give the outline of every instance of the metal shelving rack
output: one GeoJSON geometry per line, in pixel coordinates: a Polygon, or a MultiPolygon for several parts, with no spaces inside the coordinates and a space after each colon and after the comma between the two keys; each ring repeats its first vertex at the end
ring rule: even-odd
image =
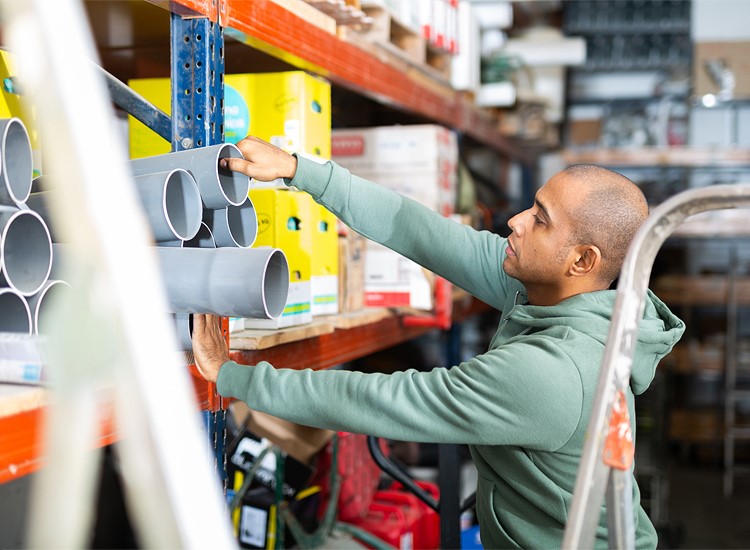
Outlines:
{"type": "MultiPolygon", "coordinates": [[[[116,103],[127,111],[147,119],[147,125],[171,142],[174,150],[205,146],[223,141],[224,28],[244,44],[299,68],[321,75],[337,85],[374,100],[450,127],[507,157],[529,165],[534,158],[517,143],[499,134],[497,119],[486,111],[477,108],[462,94],[440,83],[426,81],[424,75],[405,73],[399,68],[325,32],[271,0],[148,0],[152,4],[169,10],[170,70],[172,82],[172,119],[142,103],[133,102],[127,88],[115,79],[109,81],[110,91],[116,103]]],[[[234,350],[233,358],[248,365],[261,357],[294,368],[326,368],[364,356],[425,333],[428,328],[403,326],[398,315],[388,315],[378,321],[262,351],[234,350]]],[[[34,472],[44,464],[37,439],[47,397],[43,388],[25,390],[20,405],[0,414],[0,430],[4,435],[0,444],[0,483],[34,472]]],[[[219,396],[214,385],[205,381],[193,372],[195,390],[214,449],[217,469],[222,478],[227,477],[224,459],[226,403],[219,396]]],[[[445,503],[442,529],[444,546],[453,547],[458,544],[458,514],[446,513],[459,505],[445,503]]],[[[104,415],[98,444],[103,446],[118,441],[118,432],[113,417],[104,415]]],[[[477,302],[459,301],[453,316],[458,321],[476,311],[477,302]]],[[[128,10],[144,0],[127,2],[109,2],[110,9],[117,4],[118,17],[128,16],[128,10]]],[[[445,495],[458,494],[457,478],[443,481],[445,495]]],[[[446,448],[442,455],[448,464],[456,461],[457,450],[446,448]]]]}

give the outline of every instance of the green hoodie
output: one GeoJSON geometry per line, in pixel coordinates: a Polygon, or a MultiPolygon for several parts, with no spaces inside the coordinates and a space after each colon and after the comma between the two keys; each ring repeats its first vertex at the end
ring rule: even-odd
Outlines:
{"type": "MultiPolygon", "coordinates": [[[[251,408],[306,425],[409,441],[468,444],[478,470],[477,511],[483,545],[487,548],[556,548],[561,544],[615,299],[615,291],[602,291],[576,295],[554,306],[528,306],[523,285],[502,270],[506,240],[492,233],[457,224],[404,197],[355,176],[333,162],[320,165],[300,157],[292,185],[306,191],[359,233],[398,251],[504,313],[487,352],[451,368],[438,368],[428,372],[409,370],[388,375],[333,370],[325,371],[278,369],[265,362],[251,367],[226,362],[217,377],[220,395],[244,400],[251,408]]],[[[635,432],[633,398],[648,388],[660,359],[666,355],[684,332],[684,325],[656,296],[649,292],[634,363],[628,400],[632,427],[635,432]]],[[[633,480],[637,548],[656,548],[656,532],[640,505],[640,494],[633,480]]],[[[606,513],[597,531],[597,546],[607,547],[606,513]]]]}

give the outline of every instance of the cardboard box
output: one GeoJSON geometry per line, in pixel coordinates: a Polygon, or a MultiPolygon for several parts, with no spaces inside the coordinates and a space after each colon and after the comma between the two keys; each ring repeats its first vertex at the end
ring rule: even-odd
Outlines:
{"type": "Polygon", "coordinates": [[[339,237],[340,264],[339,273],[339,301],[341,313],[361,310],[364,306],[364,301],[366,249],[367,240],[356,232],[350,231],[345,235],[339,237]]]}
{"type": "MultiPolygon", "coordinates": [[[[274,73],[226,75],[224,92],[225,142],[235,143],[250,134],[270,142],[291,153],[302,152],[330,159],[331,114],[330,85],[323,80],[301,71],[274,73]]],[[[171,149],[171,145],[130,115],[129,119],[130,157],[137,158],[168,153],[171,149]]],[[[170,80],[166,78],[152,79],[136,79],[129,81],[130,87],[167,114],[171,114],[171,89],[170,80]]]]}
{"type": "Polygon", "coordinates": [[[435,125],[415,125],[411,126],[393,126],[358,129],[335,130],[332,137],[332,150],[333,160],[360,177],[373,181],[411,198],[446,216],[454,212],[457,182],[458,147],[455,134],[448,129],[435,125]]]}
{"type": "Polygon", "coordinates": [[[407,126],[385,126],[370,128],[346,129],[335,129],[332,134],[332,159],[355,174],[414,173],[418,172],[437,173],[446,170],[454,170],[458,160],[458,149],[455,133],[439,125],[409,125],[407,126]]]}
{"type": "Polygon", "coordinates": [[[434,275],[414,262],[395,252],[379,244],[368,241],[366,251],[365,292],[365,305],[369,307],[408,307],[430,311],[433,307],[434,285],[434,275]]]}
{"type": "Polygon", "coordinates": [[[19,87],[15,56],[8,51],[0,49],[0,81],[3,85],[0,89],[0,118],[19,118],[23,124],[29,136],[32,150],[33,170],[33,178],[42,174],[42,162],[41,143],[33,107],[24,95],[23,90],[19,87]]]}
{"type": "Polygon", "coordinates": [[[331,93],[330,84],[320,78],[301,71],[236,75],[225,75],[225,130],[227,141],[243,139],[247,133],[270,142],[290,153],[303,152],[329,159],[331,152],[331,93]]]}
{"type": "Polygon", "coordinates": [[[694,94],[700,96],[709,93],[717,94],[720,90],[720,86],[712,79],[705,66],[705,62],[711,60],[723,60],[726,66],[733,72],[735,79],[735,85],[734,94],[735,98],[745,98],[750,97],[750,41],[730,41],[726,42],[695,42],[693,53],[693,84],[694,94]]]}
{"type": "Polygon", "coordinates": [[[280,447],[283,451],[296,460],[307,465],[311,464],[316,456],[333,437],[334,432],[327,430],[305,426],[291,422],[257,411],[251,410],[245,403],[236,401],[230,407],[230,411],[237,425],[243,426],[256,435],[267,439],[280,447]]]}
{"type": "Polygon", "coordinates": [[[290,286],[287,304],[281,316],[277,319],[245,319],[244,328],[263,329],[288,327],[312,322],[311,302],[312,298],[311,279],[311,258],[313,250],[312,215],[313,202],[309,194],[286,189],[263,188],[250,190],[250,197],[254,204],[258,220],[258,234],[254,246],[269,246],[281,249],[286,254],[290,272],[290,286]]]}
{"type": "Polygon", "coordinates": [[[338,233],[337,229],[338,221],[335,215],[318,203],[312,202],[311,209],[313,217],[312,230],[313,236],[312,241],[313,253],[311,259],[311,270],[312,312],[313,316],[339,313],[339,289],[338,285],[339,259],[338,233]]]}

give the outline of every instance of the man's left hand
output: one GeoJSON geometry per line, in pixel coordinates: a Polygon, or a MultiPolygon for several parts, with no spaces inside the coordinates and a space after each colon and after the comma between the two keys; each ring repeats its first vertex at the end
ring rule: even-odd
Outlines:
{"type": "Polygon", "coordinates": [[[221,366],[229,360],[227,345],[224,335],[222,334],[219,317],[207,314],[194,314],[192,340],[193,350],[196,366],[202,376],[208,381],[216,382],[221,366]]]}

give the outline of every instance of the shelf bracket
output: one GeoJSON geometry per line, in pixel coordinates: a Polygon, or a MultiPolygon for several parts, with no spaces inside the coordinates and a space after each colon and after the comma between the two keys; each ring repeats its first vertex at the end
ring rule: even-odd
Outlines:
{"type": "Polygon", "coordinates": [[[94,64],[97,70],[103,75],[113,103],[141,122],[168,142],[172,142],[172,126],[170,117],[131,88],[98,65],[94,64]]]}

